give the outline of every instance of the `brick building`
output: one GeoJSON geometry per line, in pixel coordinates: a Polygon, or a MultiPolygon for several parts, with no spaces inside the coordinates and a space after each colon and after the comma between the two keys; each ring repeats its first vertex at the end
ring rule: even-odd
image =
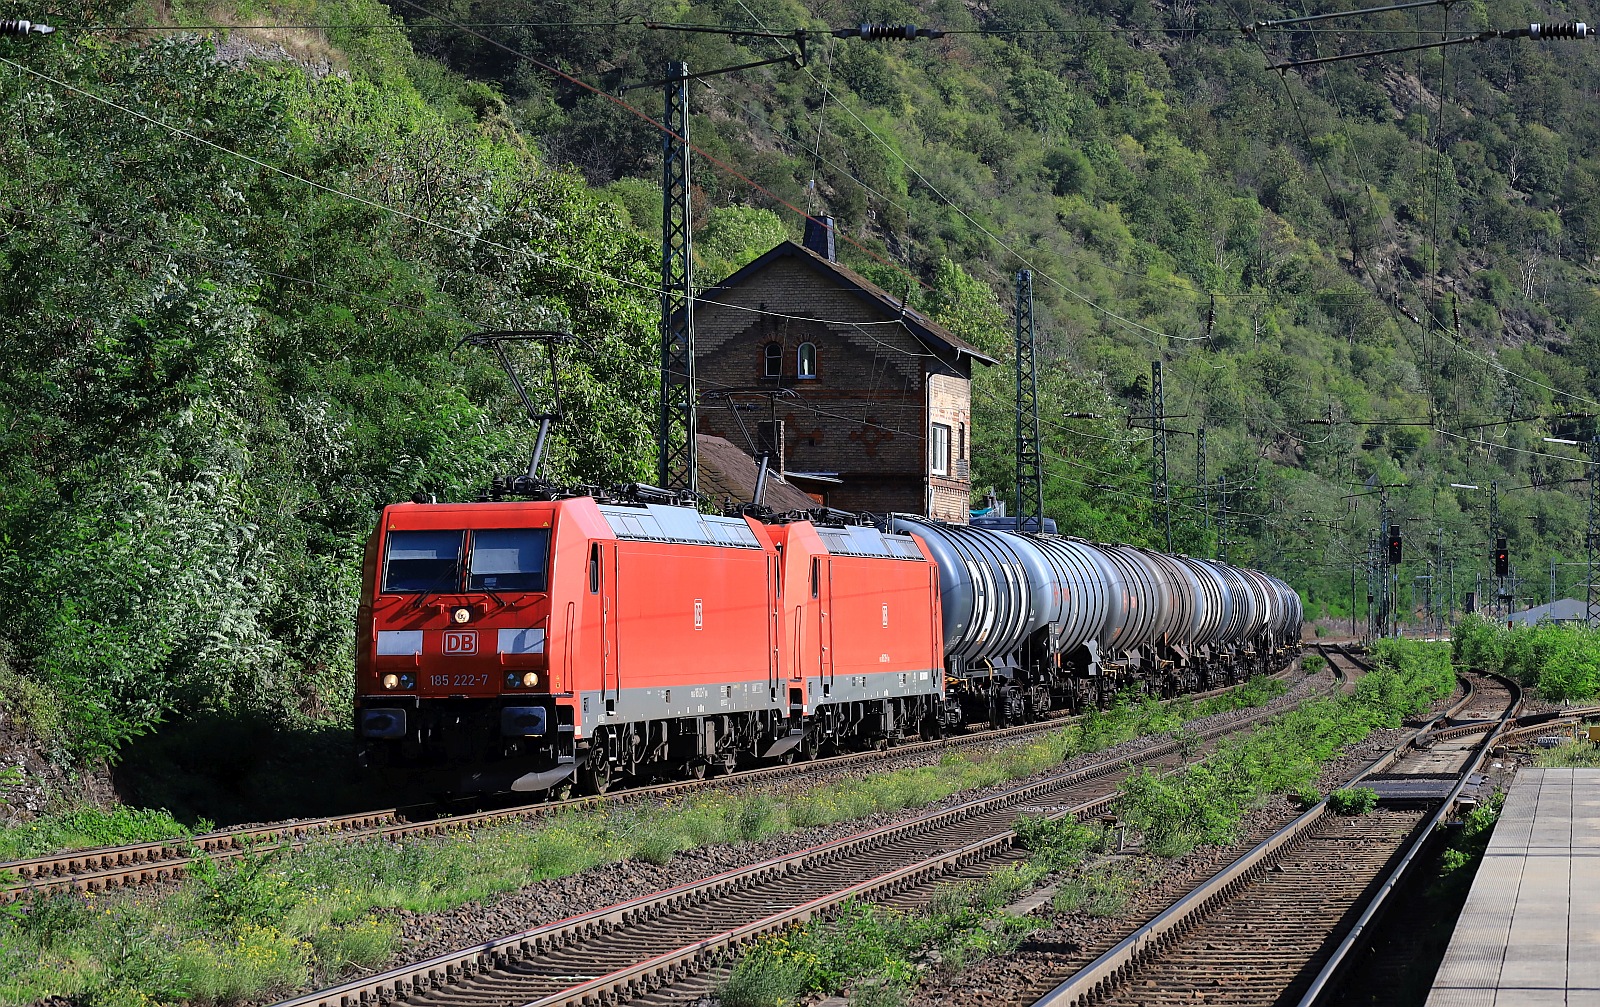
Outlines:
{"type": "Polygon", "coordinates": [[[785,479],[825,505],[852,511],[917,513],[964,524],[968,519],[970,500],[970,380],[973,361],[993,365],[996,361],[833,259],[833,232],[810,225],[805,246],[785,241],[702,295],[694,310],[699,431],[724,438],[753,452],[770,451],[785,479]]]}

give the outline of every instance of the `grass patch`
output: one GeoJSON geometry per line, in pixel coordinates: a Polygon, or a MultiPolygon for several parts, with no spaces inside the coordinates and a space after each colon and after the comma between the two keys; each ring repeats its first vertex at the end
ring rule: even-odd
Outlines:
{"type": "Polygon", "coordinates": [[[983,958],[1015,950],[1030,924],[1004,914],[1003,907],[1020,891],[1036,884],[1042,872],[1032,867],[998,870],[981,882],[947,886],[936,892],[926,912],[907,912],[865,903],[846,903],[832,920],[817,920],[762,940],[742,957],[717,992],[724,1007],[780,1007],[811,995],[834,995],[850,987],[852,1007],[881,1007],[902,1003],[925,970],[953,976],[983,958]]]}
{"type": "MultiPolygon", "coordinates": [[[[0,860],[26,859],[66,850],[121,845],[175,838],[188,838],[194,833],[163,810],[136,809],[118,805],[108,809],[86,807],[64,812],[47,814],[24,824],[0,829],[0,860]]],[[[199,831],[209,831],[209,823],[203,823],[199,831]]]]}
{"type": "Polygon", "coordinates": [[[1336,790],[1329,794],[1327,800],[1328,808],[1336,814],[1344,816],[1359,816],[1367,814],[1376,808],[1378,799],[1377,791],[1368,787],[1355,787],[1336,790]]]}
{"type": "Polygon", "coordinates": [[[1576,738],[1565,741],[1553,748],[1539,750],[1534,759],[1534,766],[1546,768],[1600,768],[1600,746],[1586,738],[1576,738]]]}
{"type": "MultiPolygon", "coordinates": [[[[981,759],[952,753],[939,763],[780,795],[712,792],[662,807],[613,806],[559,813],[535,823],[510,822],[470,832],[403,843],[318,841],[299,851],[258,850],[224,865],[201,866],[176,892],[148,900],[62,896],[33,903],[22,918],[0,923],[0,1003],[28,1004],[52,995],[71,997],[90,1007],[117,1007],[126,1001],[228,1003],[277,994],[388,958],[398,936],[373,910],[437,911],[623,859],[664,863],[683,850],[717,844],[745,844],[793,830],[927,805],[963,790],[1017,779],[1140,736],[1176,733],[1193,716],[1264,704],[1285,691],[1276,681],[1258,681],[1202,703],[1121,700],[1108,710],[1088,713],[1060,729],[981,759]]],[[[986,929],[969,944],[945,940],[956,959],[984,954],[1001,939],[986,929]]],[[[999,878],[963,897],[970,916],[1010,882],[999,878]]],[[[884,965],[878,997],[893,997],[904,976],[884,965]]],[[[170,818],[151,818],[150,839],[184,834],[170,818]]],[[[781,961],[748,978],[754,989],[784,968],[781,961]]],[[[133,822],[155,814],[121,811],[133,822]]],[[[944,926],[961,913],[951,904],[944,926]]],[[[902,923],[880,921],[887,930],[903,929],[902,923]]]]}
{"type": "Polygon", "coordinates": [[[1399,726],[1405,717],[1423,711],[1433,702],[1450,694],[1454,687],[1448,645],[1386,640],[1374,648],[1374,669],[1362,678],[1352,696],[1313,700],[1283,714],[1245,737],[1223,741],[1211,757],[1176,774],[1162,774],[1145,768],[1125,779],[1117,808],[1122,821],[1145,837],[1147,850],[1165,856],[1182,855],[1199,844],[1231,844],[1244,814],[1270,793],[1301,794],[1311,788],[1323,765],[1348,745],[1366,738],[1374,729],[1399,726]]]}
{"type": "Polygon", "coordinates": [[[1052,907],[1057,914],[1080,912],[1096,917],[1120,917],[1126,913],[1134,894],[1142,886],[1142,881],[1137,874],[1125,868],[1113,867],[1084,873],[1062,883],[1058,888],[1052,900],[1052,907]]]}

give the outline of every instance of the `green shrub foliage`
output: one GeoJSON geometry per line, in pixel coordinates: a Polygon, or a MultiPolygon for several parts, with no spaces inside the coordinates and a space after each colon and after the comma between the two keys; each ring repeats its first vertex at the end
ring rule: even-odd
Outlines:
{"type": "Polygon", "coordinates": [[[1125,824],[1144,835],[1147,847],[1162,855],[1180,855],[1200,843],[1223,844],[1233,842],[1244,814],[1267,794],[1293,794],[1303,802],[1316,793],[1314,785],[1324,763],[1376,729],[1398,727],[1405,717],[1421,712],[1455,688],[1446,645],[1411,641],[1390,641],[1376,650],[1374,668],[1359,681],[1353,695],[1309,702],[1278,716],[1272,722],[1244,737],[1224,739],[1211,757],[1178,773],[1164,774],[1145,768],[1123,782],[1116,812],[1125,824]]]}
{"type": "MultiPolygon", "coordinates": [[[[376,506],[424,490],[450,500],[525,462],[531,431],[496,366],[455,342],[474,328],[565,326],[582,338],[562,362],[565,413],[547,462],[551,476],[604,484],[649,475],[657,368],[655,266],[660,217],[654,96],[630,91],[638,116],[469,34],[428,26],[409,33],[375,0],[282,0],[273,15],[332,27],[298,36],[296,59],[217,60],[208,40],[175,33],[73,32],[0,44],[0,299],[6,346],[0,375],[0,655],[30,689],[3,688],[0,704],[80,755],[107,755],[161,721],[218,710],[328,723],[347,702],[357,561],[376,506]]],[[[1451,430],[1510,415],[1555,415],[1600,394],[1600,309],[1587,271],[1600,244],[1600,126],[1582,111],[1600,76],[1600,56],[1576,45],[1461,47],[1452,58],[1451,108],[1438,158],[1432,99],[1396,104],[1385,60],[1280,83],[1251,43],[1189,28],[1234,22],[1226,3],[1199,0],[1186,27],[1156,10],[1092,0],[820,11],[790,1],[642,0],[621,26],[585,26],[595,12],[566,2],[444,0],[437,12],[456,21],[527,23],[495,39],[602,88],[655,76],[670,58],[714,68],[773,55],[713,36],[647,31],[644,20],[789,26],[896,20],[952,28],[1059,27],[1063,34],[961,35],[909,45],[822,40],[811,65],[740,72],[696,97],[695,140],[711,158],[697,162],[698,275],[712,283],[802,225],[788,205],[836,215],[846,262],[967,340],[1004,358],[1010,340],[1009,285],[1019,257],[1038,268],[1046,507],[1067,533],[1151,545],[1166,541],[1148,491],[1150,449],[1124,419],[1147,408],[1151,356],[1165,355],[1168,411],[1208,427],[1209,479],[1227,479],[1231,558],[1281,573],[1305,594],[1311,616],[1351,616],[1345,486],[1353,474],[1389,485],[1395,513],[1441,527],[1452,544],[1479,540],[1483,499],[1448,482],[1533,486],[1501,500],[1502,525],[1524,570],[1573,557],[1583,512],[1532,425],[1495,430],[1500,453],[1414,425],[1356,426],[1341,421],[1436,415],[1451,430]],[[1376,249],[1451,291],[1447,306],[1404,277],[1378,291],[1355,266],[1376,249]],[[1426,339],[1407,317],[1432,310],[1461,340],[1426,339]]],[[[1007,367],[976,371],[970,460],[977,489],[1012,484],[1013,399],[1007,367]]],[[[264,20],[256,8],[98,0],[50,16],[73,25],[264,20]]],[[[1218,525],[1188,493],[1175,495],[1174,543],[1197,556],[1214,552],[1218,525]]],[[[1586,652],[1543,676],[1552,695],[1594,689],[1586,652]]],[[[1546,17],[1516,3],[1484,14],[1500,26],[1546,17]]],[[[1398,68],[1436,89],[1436,64],[1420,58],[1398,68]]],[[[37,6],[0,0],[0,17],[39,18],[37,6]]],[[[1382,27],[1404,32],[1429,15],[1393,12],[1382,27]]]]}
{"type": "Polygon", "coordinates": [[[1376,807],[1378,799],[1377,792],[1370,787],[1341,788],[1329,794],[1327,801],[1329,809],[1336,814],[1348,816],[1357,816],[1366,814],[1376,807]]]}
{"type": "Polygon", "coordinates": [[[1545,698],[1559,702],[1589,700],[1600,694],[1600,630],[1577,625],[1540,624],[1507,628],[1477,616],[1469,616],[1456,625],[1453,635],[1453,652],[1456,663],[1477,670],[1502,673],[1537,691],[1545,698]]]}
{"type": "Polygon", "coordinates": [[[649,246],[613,203],[596,199],[579,178],[539,162],[513,132],[473,114],[435,73],[314,77],[290,63],[240,72],[215,59],[210,44],[182,38],[139,45],[72,43],[29,49],[29,69],[135,107],[216,147],[177,134],[23,72],[0,74],[0,261],[7,265],[0,300],[7,335],[0,387],[0,631],[22,668],[61,697],[71,744],[82,754],[112,754],[120,743],[183,710],[238,709],[328,719],[347,703],[356,579],[375,507],[425,489],[446,499],[468,497],[495,472],[524,466],[531,437],[494,360],[469,350],[451,355],[459,337],[479,327],[563,326],[583,339],[562,367],[566,417],[550,456],[551,474],[602,483],[641,477],[648,454],[654,343],[649,246]]]}

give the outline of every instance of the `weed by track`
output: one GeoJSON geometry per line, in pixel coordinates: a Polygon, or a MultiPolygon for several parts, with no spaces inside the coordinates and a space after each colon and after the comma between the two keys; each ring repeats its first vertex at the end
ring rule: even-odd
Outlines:
{"type": "Polygon", "coordinates": [[[22,914],[0,922],[0,1003],[30,1004],[50,996],[70,997],[94,1007],[192,1002],[230,1003],[296,989],[386,961],[398,948],[399,928],[376,913],[383,909],[437,912],[544,880],[572,875],[602,864],[626,860],[664,864],[682,851],[719,844],[746,845],[778,834],[929,805],[959,792],[1032,775],[1076,755],[1099,751],[1142,736],[1174,733],[1188,720],[1271,701],[1286,690],[1276,680],[1261,680],[1201,703],[1120,702],[1106,712],[1092,712],[1044,736],[981,758],[950,754],[937,763],[780,794],[705,793],[662,805],[604,806],[405,843],[323,840],[301,850],[259,849],[222,868],[210,863],[170,890],[103,897],[64,895],[34,901],[22,914]]]}
{"type": "MultiPolygon", "coordinates": [[[[1057,885],[1050,909],[1056,915],[1121,916],[1157,869],[1157,862],[1185,855],[1200,844],[1232,844],[1247,813],[1273,793],[1317,797],[1313,784],[1326,763],[1379,728],[1393,727],[1451,693],[1455,686],[1447,647],[1408,641],[1387,641],[1375,650],[1376,664],[1351,696],[1305,702],[1244,737],[1224,740],[1210,757],[1175,774],[1139,771],[1123,782],[1115,812],[1121,825],[1134,831],[1138,856],[1112,855],[1110,831],[1074,820],[1018,819],[1015,827],[1029,860],[994,873],[984,882],[938,891],[925,914],[864,905],[848,907],[835,920],[817,920],[760,942],[736,963],[718,994],[727,1007],[775,1007],[811,995],[850,991],[853,1007],[894,1007],[907,1001],[921,982],[948,983],[971,962],[1015,950],[1037,922],[1004,914],[1005,898],[1051,880],[1057,885]]],[[[1376,802],[1373,791],[1360,789],[1340,793],[1338,814],[1362,814],[1376,802]]]]}

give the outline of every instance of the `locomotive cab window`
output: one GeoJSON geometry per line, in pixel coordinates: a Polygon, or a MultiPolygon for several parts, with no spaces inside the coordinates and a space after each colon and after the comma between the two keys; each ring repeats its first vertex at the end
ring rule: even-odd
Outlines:
{"type": "Polygon", "coordinates": [[[469,591],[523,591],[542,592],[546,590],[546,572],[550,531],[545,528],[532,529],[499,529],[474,531],[473,535],[469,582],[469,591]]]}
{"type": "Polygon", "coordinates": [[[598,542],[591,545],[589,561],[589,591],[593,594],[598,594],[600,590],[601,560],[600,556],[601,550],[598,542]]]}
{"type": "Polygon", "coordinates": [[[387,593],[414,593],[456,590],[459,586],[463,533],[459,531],[391,531],[388,535],[383,584],[383,591],[387,593]]]}

